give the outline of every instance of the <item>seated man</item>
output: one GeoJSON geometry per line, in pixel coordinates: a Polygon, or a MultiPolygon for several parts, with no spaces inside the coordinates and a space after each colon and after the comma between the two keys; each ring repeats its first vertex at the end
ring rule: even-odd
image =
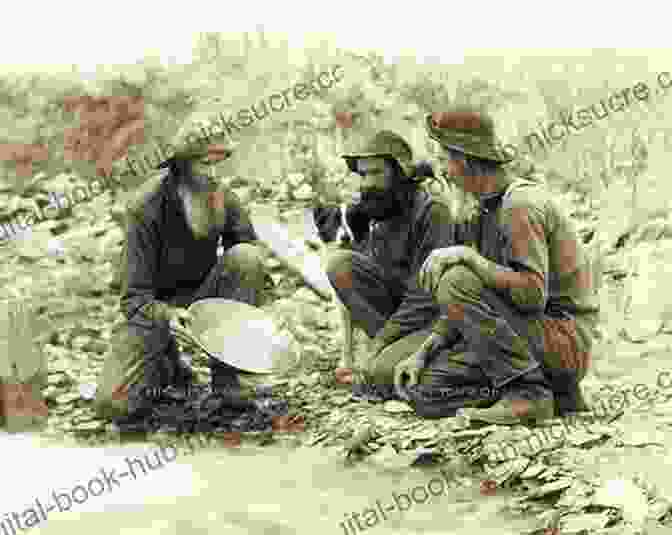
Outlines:
{"type": "MultiPolygon", "coordinates": [[[[443,314],[441,320],[434,325],[432,337],[425,344],[426,348],[458,333],[463,339],[463,357],[484,372],[479,386],[495,393],[499,401],[489,408],[466,408],[463,413],[472,419],[497,424],[525,423],[585,409],[579,385],[586,373],[590,360],[592,329],[596,324],[598,308],[592,287],[590,263],[570,219],[557,205],[545,187],[510,175],[500,165],[509,161],[497,153],[492,119],[475,109],[465,108],[427,116],[426,127],[429,135],[443,147],[438,162],[445,177],[463,191],[479,198],[481,209],[471,242],[473,247],[462,245],[435,250],[426,261],[419,274],[419,285],[433,295],[443,314]]],[[[401,384],[404,373],[421,383],[413,392],[420,411],[429,414],[442,402],[440,392],[443,387],[454,385],[450,351],[432,357],[429,351],[420,351],[398,367],[397,383],[401,384]]]]}
{"type": "MultiPolygon", "coordinates": [[[[126,321],[117,328],[98,383],[97,406],[102,415],[113,417],[138,412],[151,406],[150,392],[160,392],[167,386],[188,386],[191,381],[191,371],[180,360],[175,340],[169,329],[171,322],[187,316],[185,308],[197,300],[213,297],[232,299],[260,307],[265,283],[261,250],[255,243],[257,236],[245,211],[234,194],[223,188],[215,177],[215,166],[233,154],[230,147],[197,141],[202,137],[197,124],[186,123],[174,141],[175,155],[160,166],[166,169],[145,183],[127,208],[125,241],[122,254],[121,273],[122,286],[121,309],[126,321]]],[[[213,388],[221,390],[238,387],[238,377],[232,368],[212,359],[210,364],[213,388]]]]}
{"type": "MultiPolygon", "coordinates": [[[[397,350],[407,344],[402,340],[409,334],[430,326],[438,317],[439,309],[428,292],[417,286],[418,269],[432,250],[456,244],[456,231],[449,205],[433,198],[419,187],[419,180],[414,180],[419,173],[414,164],[412,150],[405,140],[393,132],[381,131],[366,142],[361,151],[343,156],[351,170],[361,176],[359,187],[361,200],[349,208],[347,216],[359,243],[354,245],[356,250],[338,250],[327,260],[326,271],[339,299],[350,312],[353,326],[362,328],[373,341],[374,350],[367,363],[363,363],[363,382],[349,377],[357,384],[354,391],[386,398],[394,394],[394,368],[401,359],[407,358],[409,352],[397,350]],[[374,388],[363,387],[365,383],[374,388]]],[[[317,208],[318,219],[327,217],[317,208]]]]}

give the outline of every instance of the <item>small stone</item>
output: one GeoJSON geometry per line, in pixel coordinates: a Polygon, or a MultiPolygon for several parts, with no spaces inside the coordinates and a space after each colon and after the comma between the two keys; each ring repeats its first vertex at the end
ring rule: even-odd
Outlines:
{"type": "Polygon", "coordinates": [[[57,398],[58,403],[65,404],[69,404],[75,401],[80,398],[80,396],[79,392],[73,393],[74,392],[70,392],[63,394],[57,398]]]}
{"type": "Polygon", "coordinates": [[[93,383],[86,383],[79,385],[79,389],[80,397],[85,400],[89,401],[94,399],[97,389],[97,384],[93,383]]]}
{"type": "Polygon", "coordinates": [[[78,350],[82,350],[91,342],[91,338],[89,336],[85,336],[77,336],[71,340],[71,345],[73,349],[78,350]]]}
{"type": "Polygon", "coordinates": [[[236,189],[236,194],[243,205],[247,204],[251,201],[253,192],[252,188],[248,187],[241,187],[236,189]]]}
{"type": "Polygon", "coordinates": [[[307,184],[303,184],[296,190],[293,193],[294,198],[298,200],[309,200],[313,198],[314,194],[313,190],[311,186],[307,184]]]}
{"type": "Polygon", "coordinates": [[[315,386],[319,383],[320,377],[320,373],[318,372],[314,372],[309,375],[301,378],[301,383],[309,387],[315,386]]]}
{"type": "Polygon", "coordinates": [[[280,199],[288,199],[292,190],[292,186],[288,183],[283,183],[280,187],[279,191],[279,195],[280,199]]]}
{"type": "Polygon", "coordinates": [[[394,400],[390,400],[385,402],[383,406],[383,411],[390,413],[409,413],[414,411],[411,406],[404,402],[394,400]]]}
{"type": "Polygon", "coordinates": [[[50,386],[44,389],[43,393],[44,397],[50,399],[56,399],[58,396],[60,391],[56,387],[50,386]]]}
{"type": "Polygon", "coordinates": [[[322,303],[321,299],[312,291],[304,287],[300,288],[294,293],[293,298],[295,300],[301,301],[318,305],[321,305],[322,303]]]}
{"type": "Polygon", "coordinates": [[[105,429],[106,423],[101,420],[88,420],[90,421],[78,422],[73,430],[84,430],[86,431],[101,430],[105,429]]]}
{"type": "Polygon", "coordinates": [[[299,184],[303,183],[305,179],[303,173],[292,173],[288,174],[287,179],[288,183],[295,187],[299,186],[299,184]]]}
{"type": "Polygon", "coordinates": [[[48,377],[47,381],[50,386],[55,386],[68,383],[68,377],[65,373],[61,372],[56,372],[54,373],[50,373],[48,377]]]}

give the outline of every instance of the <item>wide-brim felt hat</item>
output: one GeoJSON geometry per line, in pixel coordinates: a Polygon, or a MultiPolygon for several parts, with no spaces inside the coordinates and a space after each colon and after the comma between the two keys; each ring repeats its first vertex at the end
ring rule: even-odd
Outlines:
{"type": "Polygon", "coordinates": [[[462,108],[441,112],[436,112],[426,116],[425,123],[427,134],[444,148],[452,149],[471,156],[500,163],[509,163],[515,159],[504,152],[500,141],[497,137],[492,119],[488,114],[482,111],[468,108],[462,108]]]}
{"type": "Polygon", "coordinates": [[[388,130],[381,130],[372,137],[364,140],[360,147],[353,151],[342,155],[351,171],[356,172],[356,161],[359,159],[380,157],[381,158],[391,158],[397,162],[407,177],[412,176],[414,167],[412,147],[400,135],[388,130]]]}
{"type": "Polygon", "coordinates": [[[215,148],[215,151],[227,158],[233,154],[237,144],[230,139],[223,131],[216,130],[220,125],[214,124],[212,108],[205,108],[193,112],[183,123],[171,140],[171,147],[175,158],[186,159],[199,158],[207,155],[210,149],[215,148]]]}

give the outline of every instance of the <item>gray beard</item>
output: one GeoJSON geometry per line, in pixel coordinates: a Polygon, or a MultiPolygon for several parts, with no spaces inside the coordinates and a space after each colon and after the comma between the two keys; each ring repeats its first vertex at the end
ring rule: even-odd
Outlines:
{"type": "Polygon", "coordinates": [[[208,206],[207,196],[200,192],[198,193],[193,192],[188,186],[182,185],[178,187],[178,195],[181,200],[187,224],[189,228],[195,237],[200,239],[208,237],[224,227],[225,213],[215,211],[212,207],[208,206]]]}

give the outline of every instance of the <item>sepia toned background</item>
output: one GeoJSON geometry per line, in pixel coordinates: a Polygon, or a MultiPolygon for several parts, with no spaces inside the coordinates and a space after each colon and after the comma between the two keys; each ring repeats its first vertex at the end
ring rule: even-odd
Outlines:
{"type": "MultiPolygon", "coordinates": [[[[68,489],[106,467],[122,466],[124,456],[152,450],[147,442],[121,447],[94,416],[79,387],[94,382],[119,312],[114,270],[121,241],[120,208],[144,179],[127,171],[121,158],[143,159],[157,144],[169,141],[182,121],[195,111],[232,114],[337,64],[343,66],[343,80],[319,95],[258,121],[239,134],[240,148],[225,169],[225,177],[250,210],[264,213],[287,228],[290,242],[304,241],[303,211],[318,201],[346,201],[355,185],[339,155],[369,131],[388,127],[407,137],[419,158],[431,158],[434,147],[426,141],[421,117],[457,100],[485,104],[492,110],[503,142],[516,145],[567,110],[585,108],[622,89],[644,81],[652,96],[563,139],[555,148],[521,157],[518,170],[547,183],[571,212],[593,257],[602,308],[599,349],[583,390],[594,399],[641,384],[656,386],[656,376],[668,369],[672,337],[668,275],[672,249],[668,175],[672,140],[672,95],[657,90],[656,75],[672,69],[670,49],[659,48],[668,32],[661,9],[652,5],[576,4],[427,5],[340,3],[329,5],[279,3],[198,5],[58,4],[39,8],[11,4],[0,40],[0,224],[24,217],[53,192],[64,192],[97,179],[101,147],[117,134],[119,158],[111,169],[117,185],[0,243],[0,297],[36,302],[36,336],[48,361],[49,380],[44,394],[51,412],[43,438],[1,434],[2,518],[56,489],[68,489]],[[121,132],[139,118],[117,116],[98,138],[67,103],[71,96],[142,98],[142,137],[121,132]],[[68,153],[68,138],[89,149],[68,153]],[[207,20],[213,32],[195,31],[207,20]]],[[[308,290],[302,280],[269,256],[266,266],[279,287],[269,309],[301,345],[303,369],[283,387],[306,419],[306,433],[275,438],[277,443],[260,448],[252,437],[241,449],[217,447],[182,456],[139,481],[127,481],[111,495],[96,497],[31,529],[46,533],[151,531],[199,533],[344,533],[339,524],[371,503],[427,482],[434,475],[410,466],[422,446],[443,453],[457,477],[449,492],[371,527],[370,533],[528,533],[562,515],[560,533],[634,533],[644,525],[653,535],[671,530],[672,487],[667,477],[672,406],[664,387],[643,401],[633,397],[624,415],[611,423],[592,424],[544,445],[547,451],[495,466],[484,466],[479,452],[494,443],[521,440],[524,430],[493,430],[478,436],[462,436],[447,422],[423,422],[394,405],[349,404],[321,370],[339,356],[341,340],[337,307],[308,290]],[[369,424],[379,433],[366,455],[351,467],[344,459],[346,442],[369,424]],[[512,485],[488,497],[478,491],[483,478],[512,485]]]]}

